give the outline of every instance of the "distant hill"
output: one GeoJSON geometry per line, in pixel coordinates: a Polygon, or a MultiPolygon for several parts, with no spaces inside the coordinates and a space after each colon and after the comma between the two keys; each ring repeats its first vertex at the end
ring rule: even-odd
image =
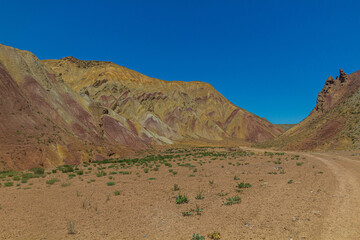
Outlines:
{"type": "Polygon", "coordinates": [[[280,127],[285,131],[289,130],[290,129],[296,125],[297,124],[275,124],[280,127]]]}

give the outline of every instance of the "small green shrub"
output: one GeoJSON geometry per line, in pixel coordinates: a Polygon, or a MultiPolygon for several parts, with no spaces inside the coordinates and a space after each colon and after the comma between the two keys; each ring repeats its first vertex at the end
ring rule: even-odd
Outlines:
{"type": "Polygon", "coordinates": [[[35,172],[33,173],[36,174],[40,175],[44,174],[45,170],[44,168],[33,168],[29,171],[35,172]]]}
{"type": "Polygon", "coordinates": [[[227,206],[235,204],[237,204],[241,203],[241,199],[237,194],[236,196],[227,198],[226,201],[223,202],[223,204],[227,206]]]}
{"type": "Polygon", "coordinates": [[[173,189],[171,190],[176,191],[180,190],[179,186],[177,185],[179,184],[174,184],[173,189]]]}
{"type": "Polygon", "coordinates": [[[194,214],[195,212],[196,214],[197,215],[201,215],[201,211],[202,213],[203,209],[201,209],[199,205],[196,205],[196,209],[190,209],[189,211],[183,212],[182,213],[183,216],[190,216],[194,214]]]}
{"type": "Polygon", "coordinates": [[[202,191],[199,189],[198,193],[196,194],[195,199],[201,200],[205,198],[204,197],[202,194],[202,191]]]}
{"type": "Polygon", "coordinates": [[[106,182],[107,186],[111,186],[115,185],[115,182],[107,182],[107,184],[106,182]]]}
{"type": "Polygon", "coordinates": [[[100,177],[108,175],[106,173],[106,172],[101,171],[95,174],[97,175],[95,176],[100,177]]]}
{"type": "Polygon", "coordinates": [[[194,233],[191,240],[205,240],[205,237],[201,235],[197,234],[194,233]]]}
{"type": "Polygon", "coordinates": [[[20,176],[14,176],[13,179],[15,181],[19,181],[20,180],[20,176]]]}
{"type": "Polygon", "coordinates": [[[189,201],[185,194],[181,195],[183,194],[179,194],[176,198],[176,204],[181,204],[188,203],[189,201]]]}
{"type": "Polygon", "coordinates": [[[228,195],[228,193],[217,193],[218,196],[224,196],[228,195]]]}
{"type": "Polygon", "coordinates": [[[253,186],[249,183],[247,183],[241,182],[243,183],[239,183],[237,186],[237,188],[249,188],[253,186]]]}
{"type": "Polygon", "coordinates": [[[191,216],[193,213],[191,210],[190,211],[182,212],[182,215],[185,216],[191,216]]]}
{"type": "Polygon", "coordinates": [[[4,185],[5,187],[9,187],[13,186],[14,183],[12,182],[5,182],[4,185]]]}
{"type": "Polygon", "coordinates": [[[77,175],[73,173],[69,173],[71,174],[68,174],[69,179],[71,179],[75,177],[77,175]]]}
{"type": "Polygon", "coordinates": [[[167,162],[167,163],[164,164],[165,166],[172,167],[172,164],[167,162]]]}
{"type": "Polygon", "coordinates": [[[56,182],[59,182],[59,179],[55,178],[53,178],[51,179],[46,181],[46,184],[52,185],[56,182]]]}

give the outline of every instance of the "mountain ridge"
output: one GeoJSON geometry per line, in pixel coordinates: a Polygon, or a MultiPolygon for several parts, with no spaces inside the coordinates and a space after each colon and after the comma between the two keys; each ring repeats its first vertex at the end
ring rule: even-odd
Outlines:
{"type": "Polygon", "coordinates": [[[31,52],[0,45],[0,170],[13,169],[26,169],[39,166],[47,167],[68,164],[72,165],[90,161],[122,156],[163,145],[181,143],[225,143],[231,141],[240,144],[263,141],[282,133],[281,129],[253,114],[232,104],[209,84],[200,82],[165,81],[148,77],[142,74],[110,62],[92,61],[84,61],[69,57],[58,60],[40,60],[31,52]]]}
{"type": "MultiPolygon", "coordinates": [[[[197,106],[198,102],[209,100],[210,104],[216,102],[220,102],[231,106],[234,115],[239,111],[243,114],[247,114],[258,121],[263,121],[258,117],[241,108],[228,101],[225,97],[215,90],[211,84],[198,81],[187,82],[177,81],[166,81],[146,76],[137,72],[115,64],[110,62],[101,62],[85,61],[67,57],[59,60],[43,60],[42,62],[48,67],[55,72],[58,77],[63,80],[76,91],[79,91],[82,96],[86,95],[93,100],[109,108],[116,109],[116,103],[120,104],[129,100],[144,112],[150,113],[158,117],[165,121],[166,125],[170,123],[169,119],[164,120],[170,114],[162,112],[160,109],[152,109],[162,104],[161,101],[166,99],[166,105],[173,95],[177,95],[175,101],[182,100],[183,104],[182,108],[183,112],[187,109],[191,111],[193,106],[197,106]],[[110,88],[115,89],[115,91],[120,89],[120,93],[115,96],[109,92],[105,97],[104,92],[110,88]],[[111,97],[113,101],[105,103],[104,99],[111,97]],[[124,101],[119,101],[113,99],[126,98],[124,101]],[[74,81],[74,72],[77,75],[74,81]],[[192,98],[188,96],[198,95],[192,98]],[[71,71],[71,76],[67,73],[71,71]],[[145,95],[144,92],[150,92],[145,95]],[[143,107],[147,108],[144,111],[143,107]],[[142,90],[138,90],[142,87],[142,90]],[[155,99],[160,101],[154,101],[155,99]]],[[[134,114],[124,111],[123,109],[129,110],[129,108],[124,107],[119,111],[123,114],[132,116],[128,118],[135,118],[134,114]]],[[[212,135],[216,140],[220,140],[224,136],[219,136],[219,134],[212,135]]],[[[222,134],[232,138],[234,133],[227,133],[222,134]]],[[[225,114],[228,121],[231,121],[231,114],[225,114]]],[[[198,137],[209,137],[198,133],[198,137]]],[[[215,128],[219,127],[222,128],[221,124],[217,124],[215,128]]],[[[180,134],[184,134],[193,135],[190,132],[180,134]]],[[[279,134],[282,131],[278,129],[277,130],[279,134]]],[[[176,103],[174,106],[179,107],[176,103]]],[[[147,117],[143,116],[144,120],[147,117]]]]}

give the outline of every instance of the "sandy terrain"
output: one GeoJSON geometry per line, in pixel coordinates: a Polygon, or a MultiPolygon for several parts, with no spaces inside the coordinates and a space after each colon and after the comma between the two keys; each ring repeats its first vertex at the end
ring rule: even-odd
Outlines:
{"type": "Polygon", "coordinates": [[[26,183],[21,183],[22,173],[2,173],[0,181],[0,239],[191,239],[194,233],[209,239],[208,234],[217,230],[223,239],[359,239],[360,219],[359,183],[360,179],[360,157],[353,153],[279,153],[267,154],[262,150],[248,150],[244,152],[239,149],[228,150],[223,148],[195,148],[193,149],[175,149],[166,153],[161,153],[163,157],[141,158],[137,160],[103,164],[92,163],[88,166],[78,166],[78,171],[83,170],[83,175],[77,175],[76,172],[63,173],[58,169],[56,173],[52,173],[52,169],[47,169],[43,177],[37,178],[29,178],[26,183]],[[226,206],[227,198],[239,196],[242,202],[226,206]],[[188,203],[176,204],[178,194],[187,195],[188,203]],[[251,183],[251,188],[237,188],[240,183],[251,183]],[[6,182],[13,182],[13,186],[6,187],[6,182]],[[200,192],[203,199],[195,199],[200,192]],[[178,184],[179,190],[174,190],[174,184],[178,184]],[[48,181],[55,178],[59,180],[53,183],[48,181]],[[198,206],[200,210],[198,216],[195,210],[198,206]],[[191,216],[182,216],[185,211],[191,216]],[[100,176],[102,172],[106,172],[106,176],[100,176]],[[114,191],[121,191],[118,196],[114,191]],[[69,174],[76,175],[70,179],[69,174]]]}

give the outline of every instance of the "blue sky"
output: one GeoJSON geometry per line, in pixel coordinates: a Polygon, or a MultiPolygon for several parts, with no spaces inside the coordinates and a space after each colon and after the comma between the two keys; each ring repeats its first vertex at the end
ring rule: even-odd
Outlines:
{"type": "Polygon", "coordinates": [[[201,1],[165,1],[147,0],[111,1],[107,0],[95,1],[56,0],[48,1],[24,1],[0,0],[0,43],[32,52],[41,59],[55,59],[70,56],[86,60],[106,60],[133,69],[149,76],[167,80],[200,81],[211,83],[215,88],[236,105],[267,119],[274,123],[297,123],[307,116],[315,105],[317,93],[321,90],[328,75],[336,76],[340,67],[346,72],[351,73],[360,69],[360,4],[355,1],[300,1],[295,0],[279,1],[274,0],[220,1],[205,0],[201,1]]]}

